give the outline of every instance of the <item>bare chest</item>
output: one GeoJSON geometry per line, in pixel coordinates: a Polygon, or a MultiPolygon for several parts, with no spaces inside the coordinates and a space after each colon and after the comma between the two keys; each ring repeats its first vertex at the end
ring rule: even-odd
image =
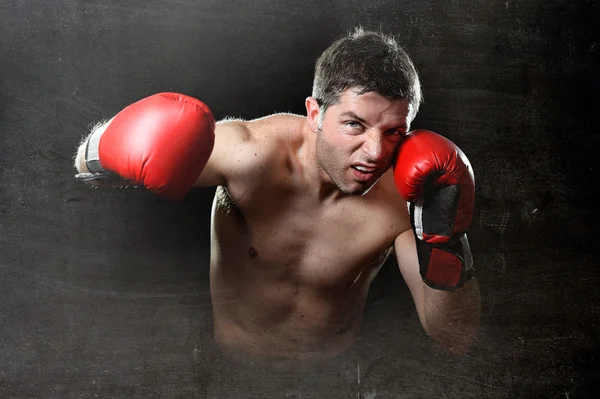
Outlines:
{"type": "Polygon", "coordinates": [[[298,284],[329,289],[356,284],[359,279],[369,279],[385,259],[396,237],[407,228],[408,222],[405,205],[384,196],[369,199],[357,197],[325,206],[318,206],[301,196],[283,192],[264,191],[259,195],[251,195],[236,202],[224,188],[218,188],[213,215],[213,240],[222,254],[223,263],[235,263],[251,270],[252,275],[273,280],[287,281],[296,280],[298,284]]]}

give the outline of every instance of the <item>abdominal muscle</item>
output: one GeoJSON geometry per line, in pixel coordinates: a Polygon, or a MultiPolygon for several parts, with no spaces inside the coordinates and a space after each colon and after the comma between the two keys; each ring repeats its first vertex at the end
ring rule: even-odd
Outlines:
{"type": "MultiPolygon", "coordinates": [[[[240,295],[217,293],[213,294],[213,307],[215,323],[215,339],[226,352],[239,355],[248,354],[264,356],[274,356],[301,359],[328,358],[341,352],[353,342],[365,300],[354,294],[354,298],[348,298],[350,303],[341,308],[317,296],[307,288],[297,289],[288,284],[277,284],[277,288],[268,280],[251,288],[246,284],[239,284],[233,289],[251,291],[240,295]]],[[[225,279],[219,278],[218,272],[213,275],[212,289],[231,285],[225,279]]]]}
{"type": "MultiPolygon", "coordinates": [[[[285,215],[256,223],[246,219],[232,202],[225,189],[219,187],[214,201],[211,237],[211,292],[215,325],[215,339],[225,351],[234,354],[246,354],[304,359],[325,358],[336,355],[351,345],[358,331],[370,282],[390,251],[386,246],[376,246],[360,249],[355,242],[333,241],[325,237],[340,237],[335,232],[320,234],[314,227],[297,224],[295,220],[311,220],[307,218],[288,220],[285,215]]],[[[320,221],[319,226],[328,225],[320,221]]]]}

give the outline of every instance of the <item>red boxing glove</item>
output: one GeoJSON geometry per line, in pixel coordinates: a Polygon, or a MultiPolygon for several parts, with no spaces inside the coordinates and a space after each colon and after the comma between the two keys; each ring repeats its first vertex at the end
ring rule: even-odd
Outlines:
{"type": "Polygon", "coordinates": [[[135,183],[144,185],[149,190],[171,200],[180,200],[190,190],[208,161],[214,145],[215,121],[209,108],[199,100],[185,95],[174,93],[160,93],[141,100],[125,108],[112,119],[104,130],[98,129],[89,137],[86,152],[86,163],[91,175],[88,179],[103,178],[107,170],[135,183]]]}
{"type": "Polygon", "coordinates": [[[462,286],[472,275],[472,258],[467,238],[465,233],[471,223],[474,206],[474,177],[471,165],[462,151],[451,141],[433,132],[425,130],[416,130],[408,134],[400,146],[394,168],[394,181],[399,192],[410,204],[411,223],[415,233],[421,273],[424,280],[429,286],[439,289],[452,289],[462,286]]]}

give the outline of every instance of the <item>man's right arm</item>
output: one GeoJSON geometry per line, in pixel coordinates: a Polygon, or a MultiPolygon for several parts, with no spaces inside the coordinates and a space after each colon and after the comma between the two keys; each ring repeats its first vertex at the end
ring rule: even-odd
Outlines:
{"type": "Polygon", "coordinates": [[[249,126],[251,122],[236,120],[224,120],[216,124],[214,145],[212,153],[208,160],[207,164],[194,184],[195,187],[212,187],[222,185],[226,185],[229,180],[241,175],[247,168],[252,161],[249,157],[252,138],[249,126]]]}

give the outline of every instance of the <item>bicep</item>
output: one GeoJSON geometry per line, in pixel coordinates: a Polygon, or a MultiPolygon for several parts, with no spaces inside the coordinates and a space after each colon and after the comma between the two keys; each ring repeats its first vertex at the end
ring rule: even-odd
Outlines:
{"type": "Polygon", "coordinates": [[[205,167],[198,178],[194,186],[206,187],[224,185],[234,176],[244,168],[245,161],[251,142],[250,131],[247,126],[247,122],[236,120],[227,120],[216,123],[215,132],[215,141],[213,150],[205,167]]]}
{"type": "Polygon", "coordinates": [[[395,251],[400,271],[412,295],[421,324],[426,330],[426,324],[424,314],[424,290],[427,288],[421,276],[414,234],[413,229],[408,229],[397,237],[395,241],[395,251]]]}

